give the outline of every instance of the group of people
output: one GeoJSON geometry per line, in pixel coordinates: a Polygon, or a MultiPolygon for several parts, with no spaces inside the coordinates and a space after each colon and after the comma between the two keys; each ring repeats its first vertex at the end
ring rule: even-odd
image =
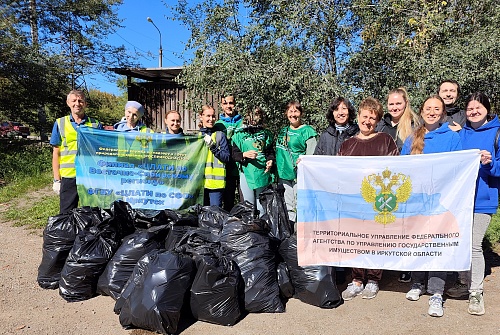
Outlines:
{"type": "MultiPolygon", "coordinates": [[[[469,296],[468,313],[476,315],[484,315],[483,280],[485,267],[482,249],[482,241],[492,216],[497,211],[500,174],[498,154],[498,143],[500,124],[497,116],[491,114],[491,106],[487,96],[479,92],[469,95],[463,111],[456,105],[460,92],[460,85],[455,80],[445,80],[439,86],[436,94],[426,98],[417,114],[412,110],[406,89],[402,88],[391,90],[387,97],[387,114],[379,100],[369,97],[361,102],[357,111],[348,99],[338,97],[332,101],[326,114],[329,125],[319,137],[312,126],[303,123],[304,110],[299,101],[292,101],[286,106],[284,114],[288,122],[275,136],[266,128],[263,110],[258,107],[250,110],[243,116],[238,113],[234,96],[228,95],[221,99],[222,112],[217,119],[214,107],[205,104],[199,112],[199,135],[208,148],[205,168],[204,205],[216,205],[230,212],[238,192],[240,201],[250,201],[262,214],[263,210],[258,200],[259,194],[273,182],[283,184],[285,191],[284,195],[290,221],[296,222],[296,178],[300,155],[385,156],[437,153],[466,149],[480,149],[481,163],[477,180],[473,222],[472,262],[470,271],[458,274],[458,282],[445,293],[451,297],[469,296]]],[[[72,113],[55,121],[50,142],[53,147],[53,160],[54,190],[60,194],[60,208],[62,213],[78,206],[74,162],[76,155],[76,129],[81,126],[102,128],[100,122],[85,115],[86,100],[82,91],[71,91],[66,99],[72,113]]],[[[428,315],[443,316],[443,298],[447,272],[414,272],[400,273],[400,281],[413,283],[405,298],[414,301],[426,292],[430,294],[428,315]]],[[[352,268],[352,281],[341,295],[346,302],[359,295],[366,299],[376,298],[383,270],[352,268]]],[[[125,117],[113,127],[117,131],[153,132],[140,121],[146,110],[138,102],[128,101],[125,107],[125,117]]],[[[165,116],[166,132],[167,136],[183,136],[180,112],[170,111],[165,116]]],[[[340,277],[344,269],[337,269],[340,277]]]]}

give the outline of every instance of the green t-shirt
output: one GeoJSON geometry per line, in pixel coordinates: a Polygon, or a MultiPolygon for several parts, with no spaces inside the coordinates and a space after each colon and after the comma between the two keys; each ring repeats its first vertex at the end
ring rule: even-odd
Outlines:
{"type": "MultiPolygon", "coordinates": [[[[229,146],[233,145],[232,139],[233,135],[242,127],[243,123],[243,118],[238,114],[232,118],[234,122],[230,122],[226,121],[221,117],[214,125],[214,131],[222,131],[226,136],[229,142],[229,146]],[[238,121],[234,121],[235,117],[238,121]]],[[[226,165],[226,174],[233,176],[238,176],[239,174],[236,164],[231,157],[229,161],[226,165]]]]}
{"type": "Polygon", "coordinates": [[[258,156],[254,159],[250,159],[246,158],[244,163],[239,164],[242,168],[247,182],[250,189],[255,189],[269,185],[272,181],[272,174],[270,171],[265,174],[266,162],[265,152],[271,148],[273,144],[273,135],[269,130],[264,129],[256,133],[250,133],[246,131],[242,131],[236,132],[232,138],[234,144],[243,152],[254,150],[258,152],[258,156]]]}
{"type": "Polygon", "coordinates": [[[307,125],[303,125],[297,129],[293,129],[288,126],[281,129],[278,135],[276,143],[276,162],[279,178],[287,180],[296,180],[296,162],[299,156],[306,154],[307,147],[306,143],[310,138],[315,138],[317,134],[313,127],[307,125]]]}

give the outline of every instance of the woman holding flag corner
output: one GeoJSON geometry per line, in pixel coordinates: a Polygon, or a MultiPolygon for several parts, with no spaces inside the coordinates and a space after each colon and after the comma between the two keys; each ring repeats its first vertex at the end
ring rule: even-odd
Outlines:
{"type": "Polygon", "coordinates": [[[458,297],[469,294],[468,312],[473,315],[483,315],[485,311],[483,296],[483,289],[485,266],[482,244],[483,239],[491,220],[492,214],[497,213],[498,203],[498,193],[500,185],[500,153],[499,149],[500,121],[496,115],[491,115],[491,105],[487,96],[479,91],[470,95],[466,103],[466,112],[467,122],[459,133],[464,149],[481,149],[480,167],[476,184],[472,232],[472,261],[470,271],[459,273],[459,277],[463,282],[448,290],[446,294],[452,297],[458,297]]]}
{"type": "MultiPolygon", "coordinates": [[[[412,135],[405,140],[401,154],[406,155],[425,154],[462,150],[462,144],[459,135],[450,129],[448,122],[444,122],[446,118],[445,102],[437,95],[433,95],[425,100],[420,109],[420,116],[422,121],[422,125],[416,129],[412,135]]],[[[411,301],[417,301],[425,291],[432,295],[429,300],[428,315],[436,317],[440,317],[444,315],[443,306],[443,293],[447,275],[447,271],[414,271],[412,274],[412,285],[410,290],[406,293],[406,298],[411,301]],[[425,278],[427,274],[427,288],[425,288],[425,278]]]]}

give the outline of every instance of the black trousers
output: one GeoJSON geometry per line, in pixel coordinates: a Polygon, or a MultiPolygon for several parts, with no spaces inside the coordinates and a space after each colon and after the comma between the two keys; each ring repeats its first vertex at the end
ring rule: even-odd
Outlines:
{"type": "Polygon", "coordinates": [[[61,178],[60,199],[60,214],[65,213],[70,211],[73,209],[78,207],[79,198],[78,196],[76,184],[76,178],[61,178]]]}

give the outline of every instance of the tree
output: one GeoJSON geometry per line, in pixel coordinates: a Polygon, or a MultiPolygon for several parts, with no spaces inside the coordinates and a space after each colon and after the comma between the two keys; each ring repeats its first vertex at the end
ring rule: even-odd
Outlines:
{"type": "Polygon", "coordinates": [[[118,96],[110,93],[104,92],[94,89],[90,89],[88,96],[88,101],[87,113],[93,117],[97,119],[104,125],[112,125],[119,121],[124,115],[124,107],[126,103],[126,98],[124,95],[118,96]]]}
{"type": "Polygon", "coordinates": [[[107,73],[107,67],[125,66],[131,58],[125,56],[124,46],[110,46],[105,41],[105,37],[116,29],[120,24],[116,11],[122,0],[26,0],[22,1],[0,0],[0,68],[1,112],[33,125],[39,126],[37,117],[40,106],[45,106],[50,120],[67,113],[64,103],[67,92],[73,87],[80,85],[82,76],[99,72],[107,73]]]}
{"type": "Polygon", "coordinates": [[[324,127],[324,114],[331,99],[337,95],[349,93],[349,89],[341,85],[338,79],[350,47],[350,41],[356,29],[351,20],[347,0],[300,1],[294,2],[273,0],[267,1],[240,1],[228,0],[224,1],[206,0],[192,6],[181,0],[175,8],[175,19],[180,20],[191,30],[191,36],[186,47],[194,51],[195,57],[186,66],[180,81],[195,93],[190,102],[192,107],[198,109],[205,92],[231,93],[236,94],[239,107],[243,111],[260,105],[267,113],[270,126],[275,129],[287,121],[281,115],[286,104],[292,100],[300,100],[305,107],[307,121],[324,127]]]}
{"type": "Polygon", "coordinates": [[[351,58],[346,73],[346,81],[359,88],[362,95],[370,94],[379,97],[385,97],[388,90],[405,85],[416,101],[421,102],[428,95],[436,92],[437,84],[443,79],[455,79],[461,83],[465,95],[474,91],[483,91],[491,97],[497,111],[499,107],[499,95],[500,37],[500,7],[497,0],[474,1],[457,0],[453,1],[421,0],[412,1],[394,0],[368,1],[360,0],[355,13],[359,18],[363,28],[360,36],[362,43],[359,49],[351,58]]]}
{"type": "MultiPolygon", "coordinates": [[[[192,31],[186,47],[194,51],[194,58],[188,63],[181,82],[201,96],[205,92],[236,92],[242,110],[257,104],[266,109],[269,116],[274,117],[283,110],[283,105],[291,99],[301,100],[312,117],[308,119],[320,129],[326,127],[323,115],[331,99],[340,95],[359,101],[369,95],[385,101],[387,91],[403,85],[408,89],[413,105],[417,105],[436,89],[441,80],[450,78],[461,82],[465,95],[473,91],[482,90],[491,97],[495,110],[499,109],[500,18],[498,0],[473,1],[457,0],[345,0],[290,1],[270,0],[204,0],[193,6],[184,0],[180,0],[174,8],[175,19],[180,20],[192,31]]],[[[190,101],[199,105],[200,99],[190,101]]]]}

